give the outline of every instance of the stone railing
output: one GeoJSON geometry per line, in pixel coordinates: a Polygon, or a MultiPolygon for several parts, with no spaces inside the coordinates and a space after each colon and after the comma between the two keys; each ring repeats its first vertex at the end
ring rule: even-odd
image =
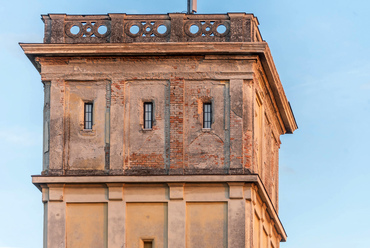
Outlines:
{"type": "Polygon", "coordinates": [[[97,15],[77,15],[55,14],[43,15],[42,18],[45,24],[45,30],[44,43],[121,43],[144,42],[257,42],[262,40],[258,27],[258,19],[251,14],[238,13],[198,15],[194,14],[171,13],[164,15],[135,15],[119,14],[97,15]]]}

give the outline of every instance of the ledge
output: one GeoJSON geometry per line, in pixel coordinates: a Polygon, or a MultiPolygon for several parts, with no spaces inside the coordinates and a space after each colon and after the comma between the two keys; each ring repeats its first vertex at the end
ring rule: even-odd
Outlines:
{"type": "Polygon", "coordinates": [[[267,47],[267,42],[183,42],[167,42],[143,43],[101,43],[91,44],[55,44],[33,43],[19,43],[27,56],[40,56],[44,55],[53,56],[111,56],[134,55],[164,55],[185,54],[189,55],[198,54],[240,54],[263,53],[267,47]]]}
{"type": "Polygon", "coordinates": [[[253,182],[257,183],[259,180],[257,175],[197,175],[179,176],[175,175],[153,176],[42,176],[34,175],[31,182],[37,186],[40,184],[61,183],[144,183],[181,183],[185,182],[190,183],[201,183],[208,182],[206,183],[217,182],[253,182]]]}

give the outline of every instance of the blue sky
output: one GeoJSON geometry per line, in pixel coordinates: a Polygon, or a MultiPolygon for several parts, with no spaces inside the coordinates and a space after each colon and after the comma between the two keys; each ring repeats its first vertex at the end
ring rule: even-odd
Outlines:
{"type": "MultiPolygon", "coordinates": [[[[282,248],[326,248],[369,247],[370,237],[370,202],[369,198],[370,182],[369,146],[370,134],[370,48],[369,44],[370,2],[363,0],[344,1],[340,0],[312,1],[274,0],[247,1],[237,0],[198,0],[198,13],[213,13],[242,12],[253,13],[258,17],[263,38],[268,42],[287,96],[292,106],[299,128],[294,134],[283,136],[280,154],[280,217],[288,234],[288,242],[280,244],[282,248]]],[[[42,124],[43,90],[39,75],[23,53],[17,42],[41,43],[43,38],[43,25],[39,15],[48,13],[91,14],[122,13],[135,14],[181,12],[187,10],[185,0],[89,1],[0,0],[0,18],[2,25],[0,33],[0,71],[2,76],[0,80],[0,141],[1,169],[0,192],[0,247],[35,248],[42,247],[42,211],[41,194],[31,183],[31,175],[40,173],[42,166],[42,124]]]]}

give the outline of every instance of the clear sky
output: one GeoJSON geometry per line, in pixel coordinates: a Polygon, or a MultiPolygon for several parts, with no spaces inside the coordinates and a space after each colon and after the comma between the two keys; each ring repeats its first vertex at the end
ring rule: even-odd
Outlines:
{"type": "MultiPolygon", "coordinates": [[[[198,13],[214,13],[241,12],[254,13],[259,19],[262,36],[268,43],[287,96],[292,106],[299,128],[293,135],[283,135],[280,153],[280,218],[288,234],[288,242],[280,244],[282,248],[349,248],[359,248],[370,247],[370,179],[369,147],[370,135],[370,27],[370,1],[362,0],[313,0],[309,1],[289,0],[256,0],[252,1],[234,0],[198,0],[198,13]]],[[[68,0],[59,1],[41,0],[0,0],[0,73],[0,170],[0,248],[42,248],[42,219],[43,208],[40,191],[32,184],[30,175],[40,174],[42,166],[42,131],[43,87],[38,73],[19,47],[18,42],[41,43],[43,38],[43,25],[39,15],[48,13],[91,14],[122,13],[135,14],[181,12],[186,10],[186,0],[138,0],[134,1],[68,0]]]]}

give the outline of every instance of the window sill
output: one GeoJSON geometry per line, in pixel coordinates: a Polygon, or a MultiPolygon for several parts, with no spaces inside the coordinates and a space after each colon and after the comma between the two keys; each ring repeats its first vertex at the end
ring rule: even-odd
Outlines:
{"type": "Polygon", "coordinates": [[[92,129],[83,129],[79,131],[80,135],[85,136],[94,136],[96,135],[96,131],[92,129]]]}
{"type": "Polygon", "coordinates": [[[211,132],[212,130],[212,128],[202,128],[202,132],[211,132]]]}

